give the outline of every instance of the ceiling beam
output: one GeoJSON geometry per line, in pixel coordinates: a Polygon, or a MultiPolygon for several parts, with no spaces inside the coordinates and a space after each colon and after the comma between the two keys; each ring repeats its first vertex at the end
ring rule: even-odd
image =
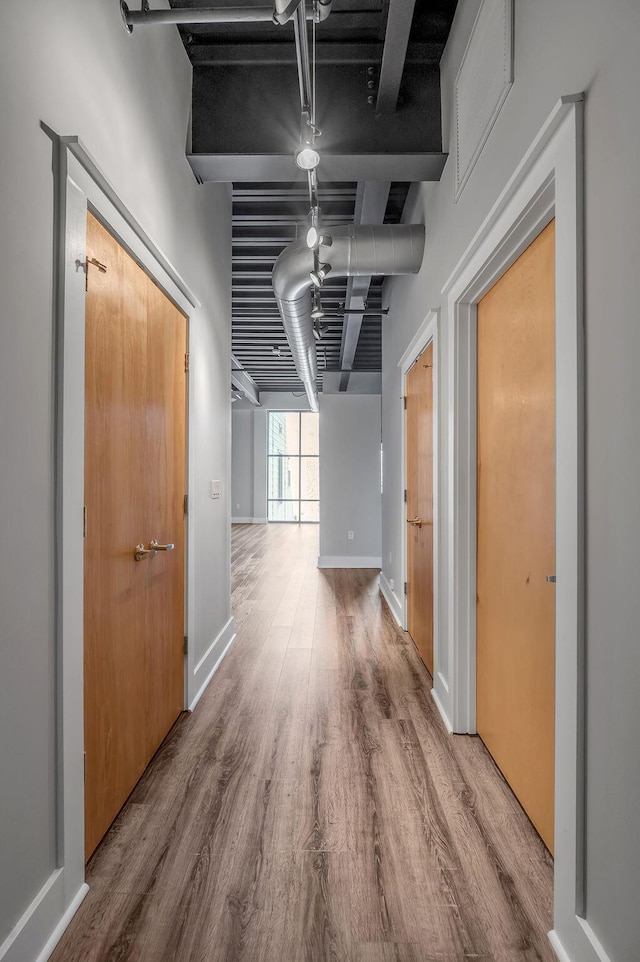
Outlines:
{"type": "Polygon", "coordinates": [[[243,369],[242,365],[232,353],[232,362],[231,379],[233,386],[237,388],[254,406],[261,406],[259,390],[253,378],[243,369]]]}
{"type": "MultiPolygon", "coordinates": [[[[189,56],[194,67],[204,66],[237,65],[251,64],[255,66],[288,63],[296,65],[296,50],[287,38],[288,42],[238,43],[193,42],[189,47],[189,56]]],[[[384,52],[383,43],[318,42],[316,46],[316,62],[320,64],[355,64],[376,65],[381,63],[384,52]]],[[[405,62],[419,64],[439,64],[444,47],[444,42],[415,42],[408,45],[405,62]]]]}
{"type": "MultiPolygon", "coordinates": [[[[397,181],[439,181],[448,155],[440,152],[392,152],[390,153],[364,154],[355,153],[341,154],[323,153],[320,169],[323,178],[336,181],[354,181],[363,176],[368,180],[397,181]]],[[[291,182],[296,176],[292,154],[229,153],[191,153],[187,158],[199,182],[251,182],[263,179],[269,182],[291,182]]],[[[246,244],[250,242],[246,239],[234,239],[233,244],[246,244]]],[[[261,243],[281,239],[276,237],[260,238],[261,243]]]]}
{"type": "Polygon", "coordinates": [[[405,64],[415,5],[415,0],[390,0],[389,9],[377,98],[376,114],[391,114],[395,112],[405,64]]]}
{"type": "MultiPolygon", "coordinates": [[[[371,275],[348,278],[345,306],[346,313],[343,328],[340,358],[340,367],[343,372],[352,370],[366,306],[366,301],[372,277],[371,275]]],[[[372,181],[362,181],[358,183],[354,216],[354,224],[383,224],[390,190],[391,182],[372,181]]],[[[340,391],[347,390],[348,378],[341,378],[340,391]]]]}

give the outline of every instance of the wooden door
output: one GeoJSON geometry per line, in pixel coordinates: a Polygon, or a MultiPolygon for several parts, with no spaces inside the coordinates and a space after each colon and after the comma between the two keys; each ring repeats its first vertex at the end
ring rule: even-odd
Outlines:
{"type": "Polygon", "coordinates": [[[185,423],[185,318],[141,268],[91,214],[87,224],[87,254],[107,267],[104,273],[90,263],[86,301],[85,472],[86,533],[84,567],[84,695],[86,770],[85,791],[85,854],[90,857],[183,707],[185,423]],[[134,548],[141,543],[147,547],[152,539],[176,547],[134,560],[134,548]]]}
{"type": "Polygon", "coordinates": [[[433,344],[431,343],[407,374],[405,391],[406,401],[405,427],[406,455],[407,584],[408,630],[426,667],[433,677],[433,372],[433,344]]]}
{"type": "Polygon", "coordinates": [[[555,310],[554,225],[552,221],[478,304],[477,584],[477,730],[549,849],[553,851],[554,786],[555,588],[545,578],[555,573],[555,310]]]}

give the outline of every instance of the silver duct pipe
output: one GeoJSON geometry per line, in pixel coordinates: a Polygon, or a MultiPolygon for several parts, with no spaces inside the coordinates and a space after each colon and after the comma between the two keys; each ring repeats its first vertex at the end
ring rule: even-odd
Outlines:
{"type": "MultiPolygon", "coordinates": [[[[362,226],[348,225],[329,229],[333,242],[331,248],[324,248],[323,258],[331,262],[330,276],[402,275],[419,272],[422,263],[425,241],[425,229],[423,225],[390,225],[362,226]]],[[[309,249],[304,239],[293,241],[277,258],[272,275],[274,291],[297,372],[305,388],[312,411],[318,411],[317,372],[316,352],[311,313],[312,305],[310,272],[314,266],[314,252],[309,249]]]]}

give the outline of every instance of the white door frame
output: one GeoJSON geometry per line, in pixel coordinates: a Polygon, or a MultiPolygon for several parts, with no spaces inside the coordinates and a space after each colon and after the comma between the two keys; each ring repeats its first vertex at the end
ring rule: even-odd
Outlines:
{"type": "MultiPolygon", "coordinates": [[[[440,593],[439,582],[439,557],[440,551],[439,500],[439,366],[440,362],[439,339],[440,309],[430,309],[398,363],[401,370],[402,404],[406,395],[406,379],[409,371],[429,345],[433,342],[433,632],[434,654],[434,680],[438,671],[440,638],[438,613],[440,593]]],[[[406,506],[404,500],[404,492],[407,486],[406,469],[406,417],[403,409],[401,419],[401,448],[402,454],[401,477],[401,497],[400,516],[402,520],[401,535],[401,627],[406,631],[408,624],[408,613],[407,596],[404,592],[404,585],[408,580],[407,539],[406,526],[406,506]]],[[[438,703],[437,689],[434,683],[432,695],[438,703]]],[[[440,683],[448,690],[448,683],[443,676],[440,683]]]]}
{"type": "Polygon", "coordinates": [[[454,732],[475,732],[476,634],[476,370],[477,303],[554,216],[556,247],[556,541],[555,858],[554,930],[549,936],[559,958],[584,962],[604,962],[605,957],[584,915],[584,578],[583,223],[583,94],[561,98],[442,290],[447,306],[448,505],[447,540],[450,549],[447,586],[451,699],[447,702],[454,732]]]}
{"type": "MultiPolygon", "coordinates": [[[[55,400],[56,685],[56,868],[21,920],[3,954],[3,962],[15,962],[26,957],[46,960],[89,888],[84,881],[84,755],[83,680],[83,557],[85,351],[85,273],[87,209],[96,214],[114,235],[186,315],[188,326],[199,302],[159,248],[131,214],[77,137],[61,137],[42,125],[53,141],[54,211],[55,400]]],[[[185,618],[188,626],[193,610],[193,553],[192,520],[189,515],[187,527],[185,618]]],[[[185,708],[188,704],[187,681],[193,679],[193,652],[188,652],[185,668],[185,708]]],[[[187,491],[194,446],[189,446],[187,429],[187,491]]],[[[192,399],[192,385],[188,386],[187,416],[192,399]]]]}

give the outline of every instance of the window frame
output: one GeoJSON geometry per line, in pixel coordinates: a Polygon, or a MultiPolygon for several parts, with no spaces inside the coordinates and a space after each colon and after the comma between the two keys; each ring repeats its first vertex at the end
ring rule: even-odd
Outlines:
{"type": "Polygon", "coordinates": [[[302,410],[286,410],[274,409],[268,411],[267,426],[267,522],[281,524],[319,524],[319,516],[317,521],[311,520],[302,520],[302,503],[319,503],[321,498],[302,498],[302,462],[304,458],[317,460],[319,466],[319,454],[302,454],[302,415],[314,413],[302,410]],[[269,485],[271,476],[270,463],[272,459],[281,461],[285,459],[296,459],[298,463],[298,498],[271,498],[269,485]],[[296,414],[298,424],[298,439],[297,454],[272,454],[270,450],[271,446],[271,417],[277,414],[289,415],[296,414]],[[298,520],[279,520],[270,517],[270,503],[289,503],[298,505],[298,520]]]}

